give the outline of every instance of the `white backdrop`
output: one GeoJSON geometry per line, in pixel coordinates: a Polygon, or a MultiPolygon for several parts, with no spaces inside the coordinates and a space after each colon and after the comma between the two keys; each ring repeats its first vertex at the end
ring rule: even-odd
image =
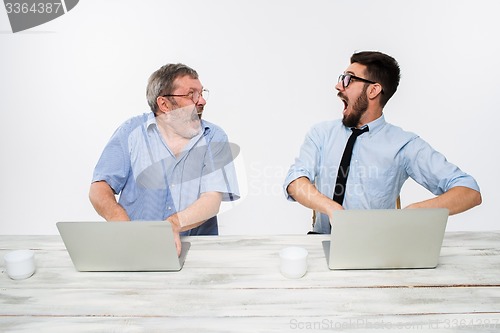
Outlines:
{"type": "MultiPolygon", "coordinates": [[[[495,127],[499,120],[498,92],[500,87],[498,2],[493,0],[406,1],[278,0],[106,1],[82,0],[75,8],[60,18],[24,32],[12,34],[4,7],[0,8],[0,154],[0,234],[56,234],[55,222],[63,220],[101,220],[88,201],[88,188],[94,166],[104,146],[116,127],[129,117],[148,111],[145,95],[146,82],[151,73],[165,63],[183,62],[198,70],[202,83],[212,92],[203,117],[225,128],[231,140],[242,148],[236,164],[244,197],[233,205],[225,205],[220,216],[221,234],[304,233],[309,229],[311,212],[297,203],[286,202],[281,188],[285,174],[297,153],[307,130],[316,122],[340,117],[342,106],[334,90],[337,77],[348,66],[350,55],[357,50],[378,50],[392,55],[399,61],[402,71],[401,87],[385,109],[386,120],[420,135],[450,160],[475,177],[482,189],[483,205],[449,219],[448,230],[498,230],[499,181],[496,175],[499,163],[498,142],[495,127]]],[[[402,191],[403,205],[433,196],[409,180],[402,191]]]]}

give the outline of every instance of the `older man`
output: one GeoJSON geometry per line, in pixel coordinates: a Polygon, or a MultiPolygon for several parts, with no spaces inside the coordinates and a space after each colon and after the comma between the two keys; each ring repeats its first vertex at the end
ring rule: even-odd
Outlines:
{"type": "Polygon", "coordinates": [[[180,254],[180,242],[179,233],[183,235],[218,235],[217,215],[222,200],[238,200],[239,195],[232,154],[227,136],[220,127],[201,119],[208,95],[208,90],[204,89],[195,70],[183,64],[167,64],[153,73],[149,79],[147,89],[147,100],[152,112],[131,118],[122,124],[115,132],[106,146],[95,168],[89,195],[91,202],[100,216],[109,221],[150,220],[165,220],[171,223],[176,237],[177,248],[180,254]],[[119,193],[119,201],[115,200],[119,193]]]}

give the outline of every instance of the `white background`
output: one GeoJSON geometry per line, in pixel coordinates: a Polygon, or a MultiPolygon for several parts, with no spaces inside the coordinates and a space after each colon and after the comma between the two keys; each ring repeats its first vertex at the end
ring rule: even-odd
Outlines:
{"type": "MultiPolygon", "coordinates": [[[[311,212],[298,204],[285,201],[281,186],[287,170],[297,154],[306,132],[316,122],[340,117],[342,106],[334,90],[337,77],[349,64],[349,56],[356,50],[377,50],[390,54],[399,61],[402,71],[401,87],[384,109],[387,121],[417,133],[454,163],[475,177],[482,189],[483,205],[449,219],[448,230],[498,230],[499,182],[498,130],[500,77],[499,6],[495,0],[406,1],[274,0],[110,1],[84,0],[64,16],[24,32],[12,34],[4,7],[0,7],[0,234],[56,234],[56,221],[102,220],[94,211],[88,199],[88,190],[93,169],[104,146],[115,129],[127,118],[148,111],[145,90],[149,75],[165,63],[182,62],[198,70],[202,83],[212,92],[203,117],[225,128],[231,140],[242,148],[237,161],[240,184],[244,197],[233,205],[225,205],[219,217],[221,234],[268,234],[303,233],[309,230],[311,212]]],[[[433,196],[410,179],[402,189],[403,205],[433,196]]]]}

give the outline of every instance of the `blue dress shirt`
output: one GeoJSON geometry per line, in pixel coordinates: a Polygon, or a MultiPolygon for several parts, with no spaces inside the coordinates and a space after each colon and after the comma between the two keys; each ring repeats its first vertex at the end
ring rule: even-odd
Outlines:
{"type": "MultiPolygon", "coordinates": [[[[106,146],[95,168],[92,181],[106,181],[116,194],[120,194],[118,202],[126,211],[131,220],[164,220],[174,213],[184,210],[199,198],[200,194],[206,192],[221,192],[223,202],[239,199],[239,193],[233,161],[233,156],[225,132],[219,127],[206,121],[201,121],[202,130],[199,135],[191,139],[185,150],[176,157],[170,150],[161,136],[153,112],[130,118],[117,129],[106,146]]],[[[204,231],[200,234],[218,234],[216,219],[205,223],[200,226],[204,231]]]]}
{"type": "MultiPolygon", "coordinates": [[[[369,124],[369,131],[359,136],[354,146],[343,205],[344,209],[386,209],[395,208],[395,202],[405,181],[410,177],[434,194],[439,195],[456,186],[464,186],[480,191],[475,179],[463,172],[456,166],[448,162],[445,157],[417,135],[403,130],[386,122],[383,115],[369,124]]],[[[331,198],[334,190],[338,167],[347,141],[352,132],[350,128],[345,127],[340,119],[317,124],[309,131],[301,148],[299,156],[289,170],[284,183],[285,194],[288,200],[295,200],[287,194],[287,186],[294,180],[300,177],[307,177],[322,194],[331,198]]],[[[329,217],[324,214],[317,214],[313,231],[321,233],[330,233],[329,217]]]]}

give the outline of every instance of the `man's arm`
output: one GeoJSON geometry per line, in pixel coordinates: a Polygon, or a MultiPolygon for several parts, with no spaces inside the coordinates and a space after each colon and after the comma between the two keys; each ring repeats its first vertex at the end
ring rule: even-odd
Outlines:
{"type": "Polygon", "coordinates": [[[300,177],[291,182],[288,186],[287,189],[288,194],[295,200],[301,204],[307,207],[319,212],[327,215],[332,221],[332,214],[334,210],[341,210],[344,208],[330,198],[324,195],[320,192],[317,189],[310,181],[307,177],[300,177]]]}
{"type": "Polygon", "coordinates": [[[450,215],[458,214],[476,206],[481,204],[482,200],[480,192],[463,186],[458,186],[450,189],[446,192],[434,198],[411,204],[405,208],[447,208],[450,215]]]}
{"type": "Polygon", "coordinates": [[[180,255],[181,247],[181,243],[179,235],[180,232],[192,229],[200,225],[210,218],[214,216],[218,213],[222,199],[222,193],[218,192],[206,192],[201,194],[199,198],[195,202],[185,209],[168,217],[166,221],[171,223],[174,234],[178,255],[180,255]]]}
{"type": "Polygon", "coordinates": [[[115,195],[111,187],[104,181],[92,182],[89,193],[89,198],[93,206],[97,213],[101,216],[107,221],[129,221],[130,219],[124,208],[116,201],[115,195]]]}
{"type": "Polygon", "coordinates": [[[204,222],[218,213],[222,199],[222,194],[219,192],[206,192],[201,194],[199,198],[195,202],[185,209],[170,216],[167,220],[171,223],[175,231],[180,232],[192,229],[200,225],[204,222]]]}

